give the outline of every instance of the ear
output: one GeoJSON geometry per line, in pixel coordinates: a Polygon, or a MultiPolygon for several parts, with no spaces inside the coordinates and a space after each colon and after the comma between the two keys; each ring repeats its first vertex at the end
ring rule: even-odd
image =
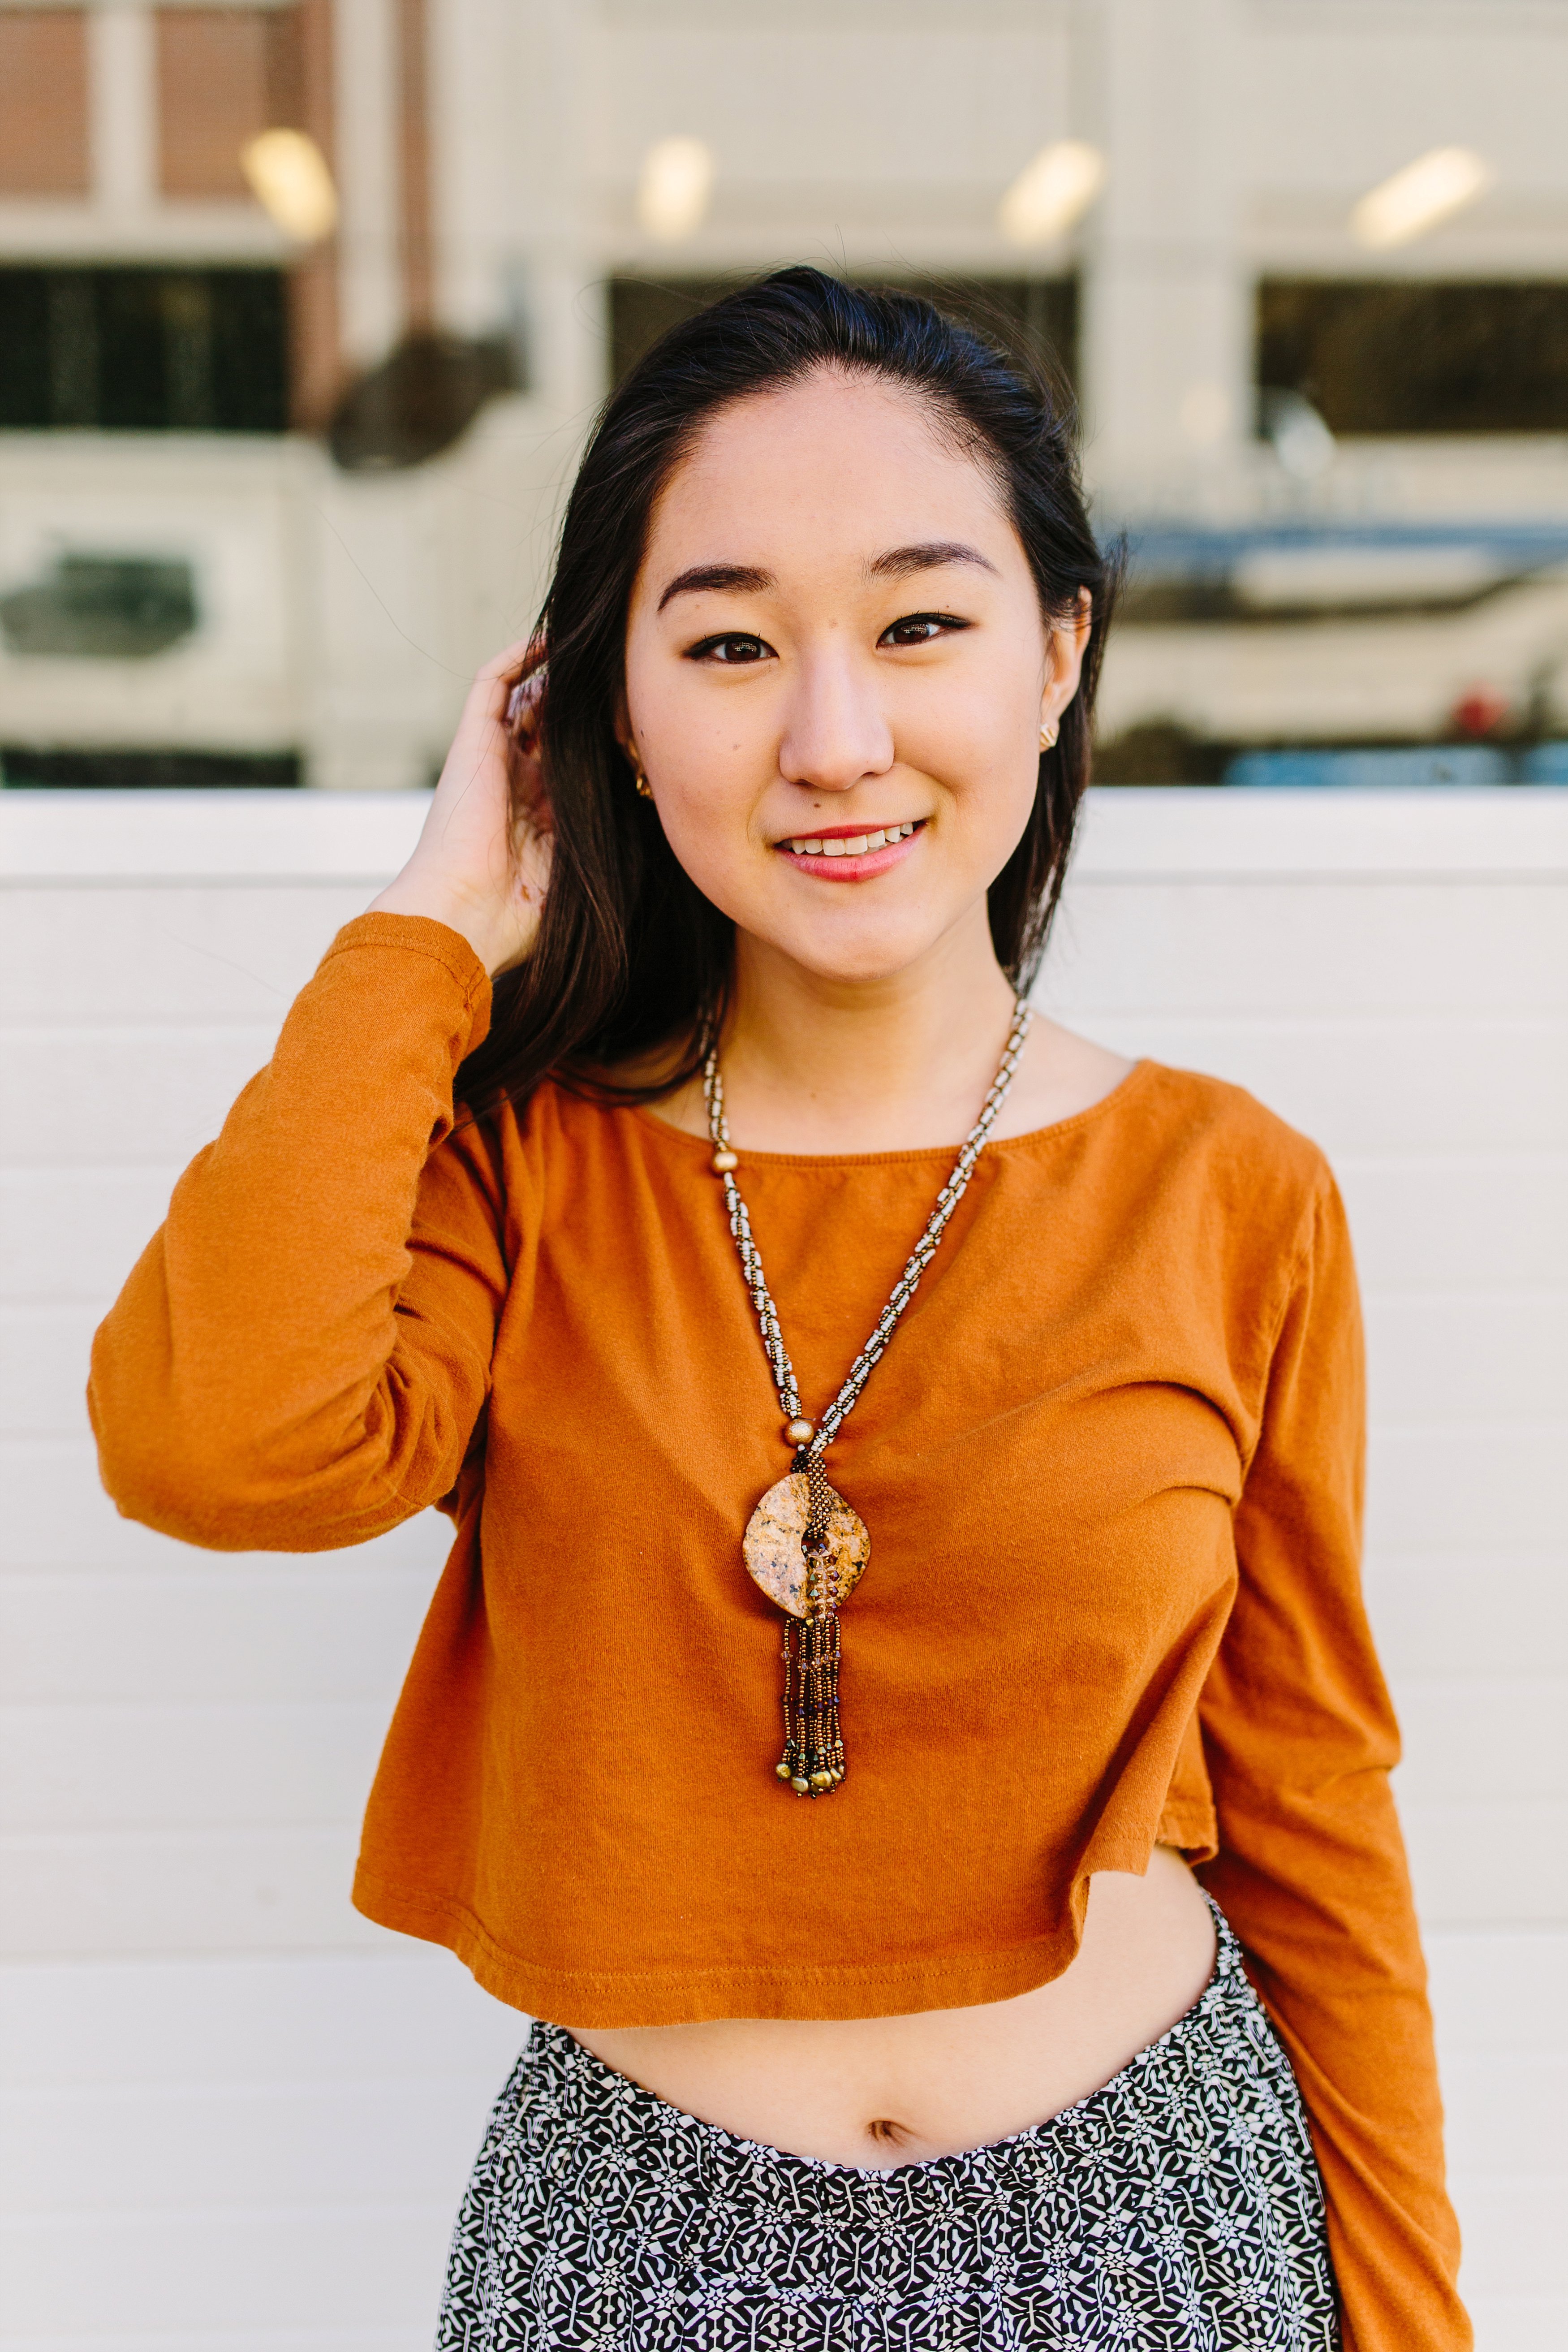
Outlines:
{"type": "Polygon", "coordinates": [[[1047,667],[1040,709],[1041,729],[1056,725],[1077,692],[1092,623],[1092,604],[1089,590],[1080,589],[1074,606],[1068,614],[1052,622],[1047,633],[1047,667]]]}
{"type": "Polygon", "coordinates": [[[628,763],[635,770],[639,764],[624,687],[617,694],[612,720],[612,728],[616,741],[628,763]]]}

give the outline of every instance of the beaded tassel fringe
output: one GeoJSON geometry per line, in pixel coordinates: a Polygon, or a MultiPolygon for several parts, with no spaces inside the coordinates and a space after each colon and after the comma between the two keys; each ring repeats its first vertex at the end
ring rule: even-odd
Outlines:
{"type": "Polygon", "coordinates": [[[810,1500],[807,1523],[801,1540],[807,1566],[806,1614],[799,1621],[786,1616],[783,1635],[784,1749],[776,1771],[800,1797],[830,1794],[844,1780],[846,1768],[840,1712],[840,1629],[838,1576],[831,1560],[827,1529],[833,1499],[818,1455],[802,1446],[794,1467],[807,1475],[810,1500]]]}

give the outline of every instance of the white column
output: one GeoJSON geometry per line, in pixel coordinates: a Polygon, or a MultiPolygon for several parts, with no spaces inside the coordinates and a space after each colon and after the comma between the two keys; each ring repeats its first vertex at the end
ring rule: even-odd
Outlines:
{"type": "Polygon", "coordinates": [[[508,97],[517,127],[507,200],[507,265],[525,326],[534,390],[544,405],[569,424],[585,425],[608,384],[608,326],[602,283],[604,264],[589,164],[594,109],[592,79],[610,30],[601,23],[598,0],[467,0],[476,13],[507,11],[513,26],[508,97]]]}
{"type": "Polygon", "coordinates": [[[370,365],[384,357],[402,331],[403,309],[398,226],[398,85],[393,0],[337,0],[335,17],[335,132],[340,202],[340,320],[344,356],[351,368],[370,365]]]}
{"type": "Polygon", "coordinates": [[[511,243],[517,149],[538,136],[530,58],[517,38],[512,0],[444,0],[429,13],[428,84],[430,106],[431,196],[436,309],[441,324],[465,335],[494,332],[507,324],[509,299],[507,257],[511,243]]]}
{"type": "MultiPolygon", "coordinates": [[[[596,76],[610,29],[601,22],[599,0],[442,0],[430,10],[431,178],[437,315],[442,324],[466,334],[516,326],[527,352],[530,392],[544,410],[563,423],[587,418],[606,389],[608,354],[599,234],[590,160],[596,76]]],[[[340,0],[340,6],[365,6],[370,0],[340,0]]]]}
{"type": "Polygon", "coordinates": [[[146,212],[157,200],[157,109],[153,26],[151,8],[133,0],[110,0],[89,12],[89,96],[94,196],[99,207],[118,216],[146,212]]]}
{"type": "Polygon", "coordinates": [[[1202,505],[1234,481],[1238,446],[1250,431],[1250,289],[1239,236],[1236,112],[1244,20],[1233,0],[1086,0],[1074,23],[1088,130],[1107,153],[1108,181],[1087,236],[1081,334],[1090,476],[1106,503],[1127,510],[1202,505]]]}

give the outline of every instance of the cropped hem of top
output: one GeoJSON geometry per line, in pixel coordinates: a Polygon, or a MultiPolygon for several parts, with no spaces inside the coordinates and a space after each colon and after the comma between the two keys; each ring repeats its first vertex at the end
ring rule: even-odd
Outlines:
{"type": "MultiPolygon", "coordinates": [[[[541,1085],[525,1107],[476,1121],[454,1112],[455,1075],[489,1021],[486,974],[459,935],[423,919],[371,915],[348,926],[287,1016],[275,1054],[192,1167],[96,1341],[89,1399],[105,1483],[122,1512],[194,1544],[300,1553],[364,1541],[436,1503],[456,1526],[368,1802],[355,1898],[373,1918],[452,1947],[500,1998],[579,2028],[742,2015],[860,2017],[1009,1998],[1070,1963],[1093,1872],[1143,1869],[1156,1840],[1183,1846],[1234,1926],[1303,2091],[1325,2185],[1347,2352],[1458,2352],[1467,2345],[1420,1945],[1388,1777],[1399,1743],[1359,1591],[1363,1382],[1355,1276],[1339,1195],[1318,1151],[1237,1087],[1148,1062],[1089,1113],[987,1148],[918,1294],[831,1455],[831,1476],[873,1532],[871,1561],[842,1621],[848,1779],[826,1803],[801,1803],[778,1786],[779,1620],[739,1559],[747,1517],[789,1457],[722,1202],[701,1144],[652,1115],[541,1085]]],[[[810,1412],[834,1393],[929,1212],[944,1154],[747,1155],[745,1193],[810,1412]]]]}
{"type": "Polygon", "coordinates": [[[444,1893],[382,1880],[361,1861],[352,1885],[354,1906],[380,1926],[444,1946],[461,1959],[485,1990],[528,2014],[591,2030],[745,2017],[842,2021],[985,2004],[1019,1996],[1054,1979],[1071,1963],[1079,1944],[1079,1924],[1069,1920],[1059,1935],[1011,1947],[951,1951],[920,1961],[801,1966],[781,1985],[779,1969],[769,1963],[649,1969],[559,1969],[540,1966],[520,1952],[502,1947],[469,1907],[444,1893]]]}

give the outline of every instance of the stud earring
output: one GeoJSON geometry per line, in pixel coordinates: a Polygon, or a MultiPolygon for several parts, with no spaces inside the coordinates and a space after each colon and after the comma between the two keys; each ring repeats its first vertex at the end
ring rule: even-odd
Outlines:
{"type": "Polygon", "coordinates": [[[1040,730],[1040,748],[1042,752],[1053,747],[1057,742],[1060,730],[1058,724],[1048,727],[1042,726],[1040,730]]]}

